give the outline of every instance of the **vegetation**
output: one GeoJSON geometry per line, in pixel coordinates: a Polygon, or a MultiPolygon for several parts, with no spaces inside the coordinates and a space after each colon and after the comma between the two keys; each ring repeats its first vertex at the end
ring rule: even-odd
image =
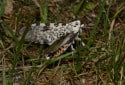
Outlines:
{"type": "Polygon", "coordinates": [[[124,0],[97,0],[99,1],[91,0],[34,0],[2,0],[0,6],[0,84],[7,85],[17,84],[20,85],[125,85],[125,68],[124,66],[125,60],[125,4],[124,0]],[[42,56],[42,52],[46,47],[45,45],[41,45],[38,43],[34,43],[25,41],[25,36],[32,23],[36,23],[43,22],[47,23],[54,22],[60,22],[67,23],[71,21],[74,15],[85,25],[82,29],[84,31],[80,35],[80,37],[85,44],[85,47],[82,47],[81,42],[76,41],[76,50],[72,51],[70,50],[58,57],[53,59],[47,60],[42,56]],[[19,39],[20,34],[19,33],[23,27],[27,27],[21,39],[19,39]]]}

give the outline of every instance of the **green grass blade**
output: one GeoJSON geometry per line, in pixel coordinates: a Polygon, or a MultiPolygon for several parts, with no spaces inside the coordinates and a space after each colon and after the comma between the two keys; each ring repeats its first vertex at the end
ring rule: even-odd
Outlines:
{"type": "Polygon", "coordinates": [[[4,9],[6,4],[6,0],[2,0],[0,4],[0,19],[1,17],[4,13],[4,9]]]}
{"type": "Polygon", "coordinates": [[[17,44],[18,40],[11,28],[10,28],[6,22],[4,22],[1,24],[3,28],[8,35],[8,37],[12,37],[10,38],[14,39],[14,40],[17,44]]]}
{"type": "Polygon", "coordinates": [[[101,2],[100,3],[101,7],[100,8],[98,16],[92,31],[90,35],[90,37],[87,43],[88,47],[89,46],[93,43],[94,38],[96,34],[96,31],[98,27],[99,23],[103,13],[105,4],[105,1],[101,2]]]}
{"type": "Polygon", "coordinates": [[[4,58],[2,62],[4,63],[2,63],[2,67],[3,71],[2,69],[3,73],[2,71],[3,77],[2,76],[3,81],[3,85],[8,85],[6,83],[7,81],[6,80],[5,67],[5,63],[4,58]]]}
{"type": "Polygon", "coordinates": [[[44,2],[43,4],[41,0],[38,0],[40,5],[40,12],[41,22],[47,23],[48,21],[48,6],[49,0],[45,0],[45,4],[44,2]]]}

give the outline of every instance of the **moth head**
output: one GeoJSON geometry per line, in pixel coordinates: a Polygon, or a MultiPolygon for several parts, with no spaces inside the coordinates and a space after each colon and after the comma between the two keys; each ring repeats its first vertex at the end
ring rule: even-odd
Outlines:
{"type": "Polygon", "coordinates": [[[77,33],[80,29],[80,28],[84,26],[84,24],[80,24],[82,23],[78,20],[77,20],[73,22],[71,22],[72,28],[73,33],[77,33]]]}

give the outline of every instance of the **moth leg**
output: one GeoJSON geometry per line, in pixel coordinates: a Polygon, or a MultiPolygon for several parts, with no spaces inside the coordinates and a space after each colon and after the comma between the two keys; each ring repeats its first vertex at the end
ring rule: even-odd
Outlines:
{"type": "Polygon", "coordinates": [[[46,55],[45,56],[46,60],[48,60],[53,56],[46,55]]]}
{"type": "Polygon", "coordinates": [[[79,33],[83,33],[83,30],[81,29],[80,28],[79,33]]]}
{"type": "Polygon", "coordinates": [[[82,41],[81,43],[84,48],[85,44],[85,43],[82,41]]]}
{"type": "Polygon", "coordinates": [[[46,57],[47,60],[51,59],[49,58],[51,57],[46,57]]]}
{"type": "Polygon", "coordinates": [[[73,39],[72,44],[75,44],[75,41],[73,39]]]}
{"type": "Polygon", "coordinates": [[[72,44],[70,47],[73,52],[75,49],[72,44]]]}
{"type": "Polygon", "coordinates": [[[81,38],[79,38],[78,34],[75,38],[76,41],[81,41],[81,38]]]}
{"type": "Polygon", "coordinates": [[[72,51],[72,53],[71,51],[73,57],[74,53],[75,48],[74,48],[72,44],[70,47],[72,51]]]}
{"type": "Polygon", "coordinates": [[[83,46],[84,48],[85,44],[81,39],[81,37],[80,39],[77,35],[75,39],[77,41],[81,41],[82,46],[83,46]]]}

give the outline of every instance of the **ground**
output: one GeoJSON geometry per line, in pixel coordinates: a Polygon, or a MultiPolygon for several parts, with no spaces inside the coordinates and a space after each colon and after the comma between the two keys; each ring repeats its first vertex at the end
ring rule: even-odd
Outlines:
{"type": "Polygon", "coordinates": [[[91,0],[34,0],[2,0],[0,7],[0,75],[0,84],[7,85],[66,85],[124,85],[125,83],[124,71],[125,67],[124,68],[125,58],[125,17],[125,4],[124,0],[97,0],[99,1],[91,0]],[[46,60],[42,55],[42,53],[46,47],[46,45],[42,45],[38,43],[29,42],[24,39],[25,35],[20,39],[19,40],[20,34],[20,30],[24,27],[30,29],[31,24],[36,23],[57,23],[59,22],[68,23],[72,21],[74,16],[79,20],[85,25],[82,29],[82,34],[81,32],[79,36],[85,44],[84,48],[80,41],[76,41],[75,46],[76,49],[74,51],[70,50],[70,49],[60,56],[49,60],[46,60]]]}

